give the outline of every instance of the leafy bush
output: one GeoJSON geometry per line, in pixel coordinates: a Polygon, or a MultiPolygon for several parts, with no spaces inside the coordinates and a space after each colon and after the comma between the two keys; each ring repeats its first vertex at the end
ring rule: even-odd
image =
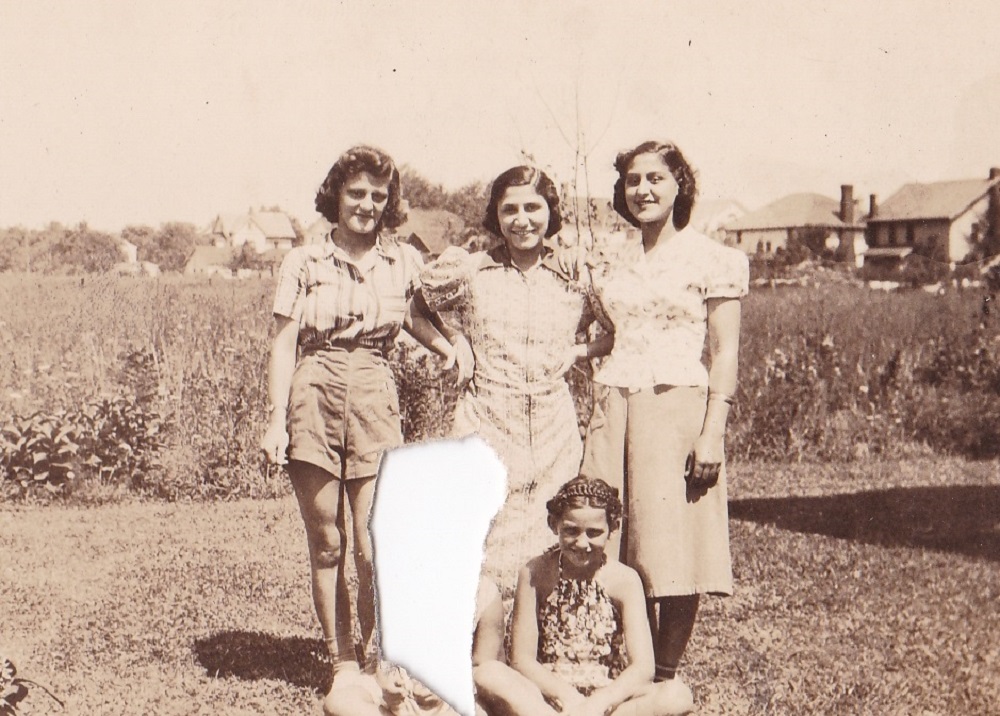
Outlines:
{"type": "Polygon", "coordinates": [[[55,494],[66,490],[75,479],[93,480],[107,486],[122,485],[129,488],[141,488],[152,475],[163,443],[162,422],[158,414],[131,395],[119,395],[86,404],[77,410],[57,409],[51,412],[39,411],[27,416],[11,416],[0,432],[0,469],[4,478],[16,484],[22,494],[39,488],[55,494]]]}

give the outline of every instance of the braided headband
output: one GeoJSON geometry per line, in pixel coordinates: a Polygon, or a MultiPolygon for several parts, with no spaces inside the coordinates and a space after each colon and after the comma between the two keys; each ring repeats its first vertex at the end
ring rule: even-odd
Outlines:
{"type": "Polygon", "coordinates": [[[599,504],[603,503],[604,508],[608,514],[610,524],[613,530],[617,528],[619,519],[622,512],[622,505],[618,495],[618,490],[600,479],[593,478],[577,477],[564,484],[553,498],[546,503],[546,508],[550,514],[557,515],[565,510],[569,501],[574,498],[588,498],[599,504]]]}
{"type": "Polygon", "coordinates": [[[559,491],[554,499],[575,497],[582,496],[600,499],[607,502],[619,502],[618,490],[612,487],[602,480],[577,478],[566,483],[559,491]]]}

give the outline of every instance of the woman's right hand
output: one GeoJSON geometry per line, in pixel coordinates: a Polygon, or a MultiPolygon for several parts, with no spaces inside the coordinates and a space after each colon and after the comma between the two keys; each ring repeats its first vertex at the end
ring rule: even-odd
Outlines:
{"type": "Polygon", "coordinates": [[[285,465],[287,462],[287,450],[289,443],[289,438],[283,417],[281,420],[272,419],[261,441],[261,447],[269,463],[275,465],[285,465]]]}
{"type": "Polygon", "coordinates": [[[560,270],[573,280],[578,280],[582,272],[581,267],[586,262],[588,251],[582,246],[579,245],[571,247],[567,247],[557,251],[555,257],[560,270]]]}

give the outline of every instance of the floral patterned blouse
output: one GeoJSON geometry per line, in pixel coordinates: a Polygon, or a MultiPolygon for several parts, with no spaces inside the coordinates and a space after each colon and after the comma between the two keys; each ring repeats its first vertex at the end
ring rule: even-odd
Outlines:
{"type": "Polygon", "coordinates": [[[708,386],[708,373],[702,361],[707,329],[707,298],[741,298],[747,294],[749,279],[748,257],[740,250],[724,246],[689,227],[678,232],[648,256],[640,239],[630,239],[625,245],[595,251],[588,261],[596,294],[614,324],[616,337],[613,350],[595,373],[594,382],[635,390],[659,385],[708,386]]]}
{"type": "Polygon", "coordinates": [[[556,585],[538,608],[539,638],[538,660],[586,696],[595,690],[612,682],[627,665],[621,616],[617,607],[597,579],[580,580],[563,577],[560,558],[560,576],[556,585]]]}

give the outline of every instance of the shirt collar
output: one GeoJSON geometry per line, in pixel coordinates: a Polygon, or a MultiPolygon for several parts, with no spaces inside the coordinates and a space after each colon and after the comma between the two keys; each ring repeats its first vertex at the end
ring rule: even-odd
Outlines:
{"type": "MultiPolygon", "coordinates": [[[[502,243],[492,249],[484,253],[478,269],[483,270],[493,268],[516,268],[505,243],[502,243]]],[[[554,273],[567,281],[573,280],[559,266],[555,253],[550,247],[545,246],[539,263],[543,267],[554,273]]]]}
{"type": "MultiPolygon", "coordinates": [[[[399,248],[398,241],[394,236],[390,236],[380,233],[377,233],[374,246],[377,254],[388,261],[393,262],[398,258],[399,248]]],[[[344,250],[332,240],[333,231],[332,229],[326,242],[326,249],[324,253],[324,258],[335,256],[344,260],[354,263],[344,250]]]]}

